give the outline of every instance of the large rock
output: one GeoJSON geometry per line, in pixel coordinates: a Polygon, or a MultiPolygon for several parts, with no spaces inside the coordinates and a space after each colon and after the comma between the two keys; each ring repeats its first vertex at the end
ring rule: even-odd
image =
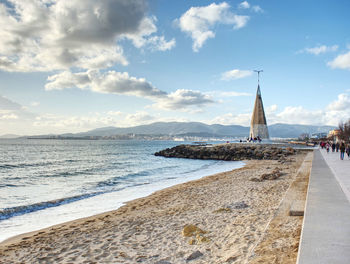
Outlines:
{"type": "Polygon", "coordinates": [[[294,155],[297,151],[290,147],[282,147],[284,146],[276,147],[275,145],[263,144],[221,144],[219,145],[198,146],[196,145],[181,145],[171,148],[165,149],[154,154],[157,156],[172,157],[181,158],[202,159],[207,160],[207,159],[231,161],[240,160],[258,159],[259,160],[263,159],[266,160],[284,160],[287,156],[294,155]]]}

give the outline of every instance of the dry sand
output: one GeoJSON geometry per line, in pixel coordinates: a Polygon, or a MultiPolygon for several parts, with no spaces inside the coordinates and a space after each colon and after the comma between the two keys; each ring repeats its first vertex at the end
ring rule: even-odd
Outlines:
{"type": "Polygon", "coordinates": [[[302,220],[302,216],[290,217],[283,202],[296,179],[298,170],[303,163],[306,153],[289,156],[286,162],[269,160],[247,161],[245,167],[229,172],[218,174],[175,186],[156,192],[150,196],[132,201],[115,211],[58,225],[53,227],[12,238],[0,244],[0,263],[156,263],[160,264],[179,263],[295,263],[296,259],[302,220]],[[276,167],[280,169],[282,175],[276,180],[251,181],[250,178],[258,178],[267,173],[271,173],[276,167]]]}

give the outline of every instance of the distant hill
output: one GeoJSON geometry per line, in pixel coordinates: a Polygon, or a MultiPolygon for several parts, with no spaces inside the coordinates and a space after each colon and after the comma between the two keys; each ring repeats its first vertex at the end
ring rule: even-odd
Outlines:
{"type": "Polygon", "coordinates": [[[197,122],[157,122],[151,124],[125,128],[111,127],[101,128],[81,133],[75,134],[77,136],[106,136],[126,134],[134,134],[157,135],[188,135],[193,134],[204,133],[213,135],[228,136],[246,136],[249,132],[249,128],[237,125],[233,125],[227,126],[216,124],[212,125],[208,125],[203,123],[197,122]]]}
{"type": "MultiPolygon", "coordinates": [[[[236,125],[218,125],[220,124],[209,125],[198,122],[157,122],[148,125],[144,125],[125,128],[111,127],[100,128],[81,133],[73,134],[65,134],[61,136],[74,136],[78,137],[95,136],[107,136],[131,134],[154,135],[188,136],[209,137],[207,136],[220,137],[228,136],[233,137],[245,137],[249,135],[249,127],[247,127],[236,125]]],[[[315,126],[309,125],[287,124],[274,124],[268,127],[269,131],[270,137],[289,138],[295,138],[304,133],[308,133],[310,134],[314,133],[327,132],[335,128],[331,126],[315,126]]]]}
{"type": "Polygon", "coordinates": [[[304,133],[310,134],[317,133],[327,132],[327,133],[331,130],[335,129],[337,127],[331,126],[320,126],[308,125],[288,124],[284,124],[278,123],[270,126],[268,126],[270,137],[289,138],[295,138],[299,136],[304,133]]]}
{"type": "Polygon", "coordinates": [[[19,135],[11,134],[4,134],[6,135],[2,135],[1,134],[0,139],[12,139],[20,137],[19,135]]]}
{"type": "MultiPolygon", "coordinates": [[[[237,125],[221,125],[217,124],[209,125],[198,122],[158,122],[147,125],[143,125],[123,128],[117,127],[104,127],[80,133],[69,133],[58,135],[44,135],[32,136],[29,138],[65,138],[72,139],[83,138],[88,139],[91,137],[99,138],[100,137],[109,137],[127,135],[146,135],[150,137],[163,136],[186,137],[236,137],[248,137],[250,128],[237,125]]],[[[281,123],[268,126],[270,138],[296,138],[305,133],[310,134],[315,133],[328,132],[337,127],[329,126],[319,126],[292,124],[279,124],[281,123]]],[[[130,139],[133,137],[125,137],[130,139]]]]}

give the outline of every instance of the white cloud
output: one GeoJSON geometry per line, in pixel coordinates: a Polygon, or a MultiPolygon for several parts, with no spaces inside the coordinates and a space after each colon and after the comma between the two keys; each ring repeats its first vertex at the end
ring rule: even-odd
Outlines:
{"type": "Polygon", "coordinates": [[[251,117],[251,114],[249,113],[238,114],[226,113],[228,114],[221,115],[216,117],[211,120],[207,121],[207,123],[212,124],[234,125],[249,126],[251,117]]]}
{"type": "MultiPolygon", "coordinates": [[[[330,111],[345,111],[350,110],[350,98],[348,94],[342,93],[344,94],[339,94],[337,100],[332,102],[327,106],[327,110],[330,111]]],[[[350,116],[349,117],[350,119],[350,116]]]]}
{"type": "Polygon", "coordinates": [[[182,31],[188,33],[193,40],[193,51],[198,52],[203,45],[207,39],[216,37],[212,29],[217,24],[222,24],[233,25],[233,29],[238,29],[244,27],[247,23],[250,17],[246,16],[236,15],[230,11],[230,5],[224,2],[220,4],[213,3],[207,6],[201,7],[192,7],[188,10],[176,21],[182,31]]]}
{"type": "Polygon", "coordinates": [[[146,112],[142,111],[138,112],[134,113],[136,114],[127,114],[124,122],[128,125],[126,126],[130,126],[131,123],[132,125],[132,126],[148,124],[155,121],[156,119],[155,117],[151,115],[146,112]]]}
{"type": "Polygon", "coordinates": [[[122,36],[132,40],[133,44],[138,48],[146,47],[154,51],[157,50],[163,51],[170,50],[177,44],[174,38],[169,41],[165,40],[164,36],[157,36],[151,35],[157,31],[156,25],[155,24],[157,20],[154,16],[152,17],[147,17],[141,21],[141,23],[137,31],[135,32],[123,34],[122,36]]]}
{"type": "Polygon", "coordinates": [[[102,1],[86,0],[72,0],[68,1],[48,0],[36,0],[28,1],[8,0],[0,4],[0,40],[0,69],[7,71],[27,72],[61,70],[72,68],[91,69],[100,69],[110,67],[117,63],[125,65],[129,63],[123,54],[123,50],[118,41],[126,38],[132,40],[133,44],[139,48],[146,46],[155,50],[169,50],[175,46],[175,40],[166,41],[164,37],[155,35],[157,31],[156,18],[147,16],[147,5],[145,0],[130,1],[126,0],[106,0],[102,1]]]}
{"type": "Polygon", "coordinates": [[[252,6],[252,10],[257,13],[263,13],[264,11],[260,6],[256,5],[254,6],[252,6]]]}
{"type": "Polygon", "coordinates": [[[346,69],[350,70],[350,51],[344,54],[339,55],[333,60],[329,62],[328,61],[328,66],[330,66],[332,68],[346,69]]]}
{"type": "Polygon", "coordinates": [[[3,120],[17,119],[19,118],[16,114],[12,113],[8,113],[2,112],[0,110],[0,119],[3,120]]]}
{"type": "Polygon", "coordinates": [[[256,5],[252,6],[248,3],[250,2],[245,1],[241,2],[238,6],[238,8],[243,9],[251,9],[253,12],[258,13],[263,13],[263,10],[260,6],[256,5]]]}
{"type": "Polygon", "coordinates": [[[319,125],[330,125],[337,126],[340,121],[344,120],[348,120],[350,116],[350,96],[347,94],[339,94],[336,100],[333,101],[328,104],[325,109],[321,109],[311,110],[305,108],[301,106],[294,106],[296,107],[289,106],[284,108],[281,112],[277,113],[277,108],[273,111],[270,112],[266,111],[267,117],[269,123],[283,123],[296,124],[319,125]]]}
{"type": "Polygon", "coordinates": [[[252,75],[254,71],[246,70],[232,69],[234,70],[227,71],[221,74],[221,80],[226,80],[226,81],[238,79],[247,77],[252,75]]]}
{"type": "Polygon", "coordinates": [[[157,101],[157,103],[153,105],[154,107],[163,109],[168,110],[182,110],[180,109],[186,110],[187,108],[195,106],[196,107],[201,107],[210,104],[214,103],[214,100],[208,95],[202,94],[201,92],[197,91],[187,90],[183,89],[179,89],[167,95],[167,97],[157,101]]]}
{"type": "Polygon", "coordinates": [[[109,71],[105,73],[101,73],[98,71],[91,71],[76,73],[66,71],[48,77],[49,82],[45,85],[46,90],[59,90],[76,87],[80,89],[89,89],[95,92],[117,94],[131,95],[150,99],[156,102],[153,106],[158,108],[170,110],[184,109],[191,107],[200,107],[215,102],[208,96],[196,91],[181,89],[169,94],[156,88],[144,78],[138,78],[130,76],[126,72],[122,73],[121,72],[109,71]]]}
{"type": "Polygon", "coordinates": [[[302,50],[300,50],[296,53],[307,53],[317,55],[329,52],[334,52],[338,49],[338,45],[328,46],[324,45],[320,45],[312,48],[305,48],[302,50]]]}
{"type": "Polygon", "coordinates": [[[149,98],[157,98],[166,96],[166,93],[156,88],[150,83],[143,78],[137,78],[129,76],[127,72],[120,73],[122,72],[109,71],[103,74],[98,71],[90,71],[79,73],[73,73],[67,71],[47,77],[49,82],[45,86],[45,90],[59,90],[76,87],[82,89],[90,89],[93,91],[102,93],[123,94],[149,98]]]}
{"type": "Polygon", "coordinates": [[[274,116],[270,115],[270,119],[272,123],[277,123],[298,124],[316,124],[314,125],[324,124],[323,114],[323,110],[316,110],[314,111],[303,108],[305,107],[300,106],[294,107],[289,106],[284,108],[282,112],[278,113],[274,116]]]}
{"type": "Polygon", "coordinates": [[[266,116],[267,115],[273,114],[277,111],[278,107],[275,103],[274,105],[267,106],[265,109],[266,116]]]}
{"type": "Polygon", "coordinates": [[[150,46],[152,50],[158,50],[162,51],[171,50],[176,44],[176,42],[174,38],[169,41],[166,41],[164,37],[165,36],[155,36],[148,38],[148,39],[146,43],[150,46]]]}
{"type": "Polygon", "coordinates": [[[249,9],[250,8],[250,4],[246,1],[241,2],[238,6],[240,8],[245,9],[249,9]]]}

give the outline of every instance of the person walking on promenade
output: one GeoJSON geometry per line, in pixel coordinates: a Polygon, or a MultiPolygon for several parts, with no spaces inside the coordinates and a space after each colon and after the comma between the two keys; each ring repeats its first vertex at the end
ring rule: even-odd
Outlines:
{"type": "Polygon", "coordinates": [[[345,145],[343,141],[340,146],[340,159],[343,160],[344,158],[345,149],[345,145]]]}
{"type": "Polygon", "coordinates": [[[346,148],[346,152],[349,160],[350,158],[350,143],[348,143],[346,148]]]}
{"type": "Polygon", "coordinates": [[[327,141],[326,145],[327,155],[329,153],[330,145],[327,141]]]}
{"type": "Polygon", "coordinates": [[[336,152],[340,151],[339,150],[340,145],[338,141],[336,144],[336,152]]]}
{"type": "Polygon", "coordinates": [[[332,152],[334,152],[336,147],[336,144],[333,142],[331,146],[332,150],[332,152]]]}

